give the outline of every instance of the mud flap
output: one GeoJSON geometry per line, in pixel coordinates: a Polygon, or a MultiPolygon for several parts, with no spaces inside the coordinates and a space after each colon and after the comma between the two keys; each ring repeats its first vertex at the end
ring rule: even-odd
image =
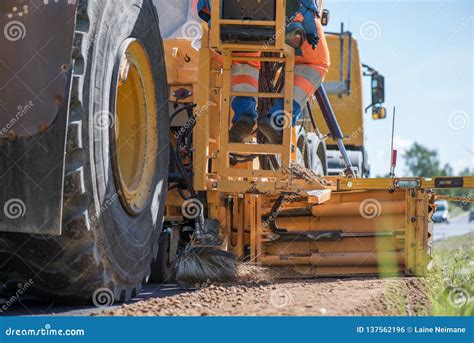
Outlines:
{"type": "Polygon", "coordinates": [[[16,0],[5,0],[0,3],[0,28],[3,33],[0,37],[0,119],[0,231],[57,235],[61,233],[64,163],[72,69],[71,62],[72,43],[75,25],[76,6],[65,1],[60,3],[50,1],[35,5],[30,1],[16,0]]]}
{"type": "MultiPolygon", "coordinates": [[[[64,161],[67,129],[69,101],[65,101],[58,112],[57,117],[48,131],[41,135],[12,142],[8,140],[0,141],[0,150],[3,156],[0,157],[1,208],[0,215],[0,232],[16,232],[49,235],[61,235],[61,233],[64,174],[64,161]]],[[[69,94],[71,85],[72,73],[70,72],[67,79],[65,94],[69,94]]]]}

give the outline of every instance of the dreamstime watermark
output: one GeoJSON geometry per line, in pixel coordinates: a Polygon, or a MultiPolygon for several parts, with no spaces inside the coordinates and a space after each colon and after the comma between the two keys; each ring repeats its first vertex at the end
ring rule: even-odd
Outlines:
{"type": "Polygon", "coordinates": [[[467,112],[463,111],[455,111],[450,114],[449,119],[449,124],[450,128],[456,131],[458,131],[462,130],[466,128],[470,125],[471,121],[470,115],[467,112]]]}
{"type": "Polygon", "coordinates": [[[93,222],[97,221],[101,214],[103,214],[119,197],[122,193],[122,192],[123,191],[119,190],[111,196],[108,197],[103,203],[99,209],[98,214],[91,217],[91,221],[93,222]]]}
{"type": "Polygon", "coordinates": [[[364,134],[364,130],[363,127],[358,127],[358,128],[352,131],[350,135],[350,138],[354,140],[358,138],[362,135],[364,134]]]}
{"type": "Polygon", "coordinates": [[[196,122],[198,117],[202,116],[203,114],[208,113],[211,102],[208,101],[204,106],[197,107],[195,111],[193,112],[193,116],[187,120],[185,124],[179,128],[179,130],[174,133],[174,137],[177,139],[182,136],[185,132],[194,126],[196,122]]]}
{"type": "MultiPolygon", "coordinates": [[[[58,0],[51,0],[53,1],[47,0],[43,0],[44,5],[47,5],[53,3],[58,3],[58,0]]],[[[75,5],[77,2],[77,0],[67,0],[67,4],[71,5],[75,5]]]]}
{"type": "Polygon", "coordinates": [[[201,38],[203,34],[203,30],[201,25],[199,22],[193,21],[188,21],[182,28],[181,32],[183,37],[187,39],[197,40],[201,38]]]}
{"type": "Polygon", "coordinates": [[[97,112],[93,115],[94,128],[98,130],[107,130],[112,128],[117,125],[116,124],[116,118],[114,114],[106,110],[102,110],[97,112]]]}
{"type": "Polygon", "coordinates": [[[16,20],[14,20],[7,23],[4,28],[4,34],[5,38],[9,41],[14,42],[24,39],[26,36],[26,28],[24,24],[20,21],[16,20]]]}
{"type": "Polygon", "coordinates": [[[448,44],[452,43],[456,36],[462,33],[468,29],[470,24],[474,20],[474,16],[471,15],[471,16],[466,17],[463,19],[461,23],[456,29],[449,37],[447,41],[448,44]]]}
{"type": "Polygon", "coordinates": [[[182,205],[181,207],[181,211],[183,216],[188,219],[195,219],[199,217],[204,211],[204,207],[202,202],[199,200],[195,198],[190,198],[192,199],[185,200],[182,205]]]}
{"type": "Polygon", "coordinates": [[[270,124],[273,129],[278,131],[282,131],[292,126],[292,117],[290,113],[286,111],[282,110],[281,110],[274,112],[270,117],[270,124]]]}
{"type": "Polygon", "coordinates": [[[26,37],[27,32],[25,24],[20,20],[25,16],[29,14],[29,6],[27,5],[21,6],[23,7],[14,6],[10,9],[12,10],[7,13],[7,18],[10,19],[5,25],[3,31],[5,37],[8,41],[12,42],[16,42],[22,40],[26,37]]]}
{"type": "Polygon", "coordinates": [[[290,291],[289,291],[285,289],[278,288],[272,292],[270,296],[270,304],[276,308],[280,309],[290,305],[292,301],[293,297],[290,291]]]}
{"type": "Polygon", "coordinates": [[[195,283],[193,287],[199,290],[200,289],[209,288],[213,284],[211,280],[210,279],[206,279],[208,280],[199,283],[195,283]]]}
{"type": "Polygon", "coordinates": [[[370,41],[378,39],[382,36],[382,31],[381,27],[377,22],[373,21],[365,21],[361,26],[359,31],[361,38],[365,40],[370,41]]]}
{"type": "Polygon", "coordinates": [[[471,297],[470,293],[466,289],[457,287],[450,290],[447,297],[449,304],[453,307],[457,308],[461,308],[473,301],[473,297],[471,297]]]}
{"type": "Polygon", "coordinates": [[[4,214],[8,219],[12,220],[16,220],[22,218],[26,213],[26,206],[24,202],[20,199],[16,198],[12,198],[5,203],[3,209],[4,214]]]}
{"type": "MultiPolygon", "coordinates": [[[[275,45],[275,43],[278,37],[284,34],[285,34],[286,30],[282,28],[279,28],[271,38],[264,42],[264,46],[263,44],[264,49],[267,49],[275,45]]],[[[297,15],[293,15],[293,16],[287,18],[286,20],[285,27],[289,25],[295,21],[297,17],[297,15]]]]}
{"type": "MultiPolygon", "coordinates": [[[[7,18],[11,20],[5,24],[3,31],[5,37],[8,41],[15,42],[22,40],[27,36],[27,30],[25,24],[19,20],[25,17],[30,13],[29,5],[24,5],[20,7],[18,6],[13,6],[10,11],[6,14],[7,18]]],[[[58,4],[60,1],[58,0],[43,0],[43,5],[50,5],[58,4]]],[[[67,0],[68,5],[76,5],[77,0],[67,0]]],[[[66,0],[60,0],[65,3],[66,0]]]]}
{"type": "Polygon", "coordinates": [[[113,305],[115,301],[115,297],[113,291],[108,288],[103,287],[98,289],[94,291],[92,298],[93,305],[99,308],[106,307],[113,305]]]}
{"type": "Polygon", "coordinates": [[[271,212],[269,216],[263,221],[263,225],[264,227],[268,227],[270,223],[274,222],[275,220],[280,214],[284,205],[286,205],[292,202],[299,196],[296,194],[291,194],[290,196],[286,197],[283,201],[281,206],[276,210],[271,212]]]}
{"type": "Polygon", "coordinates": [[[373,219],[380,216],[382,213],[382,207],[379,201],[375,199],[366,199],[360,203],[359,210],[361,216],[366,219],[373,219]]]}
{"type": "Polygon", "coordinates": [[[107,37],[111,29],[120,25],[120,20],[118,16],[114,16],[111,20],[108,20],[107,25],[101,25],[99,29],[95,34],[94,36],[89,36],[89,37],[86,42],[87,45],[86,48],[88,51],[91,47],[93,45],[103,37],[107,37]]]}
{"type": "Polygon", "coordinates": [[[467,206],[472,200],[474,198],[474,194],[471,194],[471,193],[466,196],[462,196],[459,201],[458,200],[460,206],[454,208],[451,213],[451,216],[454,217],[458,216],[464,213],[463,207],[467,207],[467,206]]]}
{"type": "Polygon", "coordinates": [[[10,298],[6,299],[5,303],[0,307],[0,313],[3,313],[9,309],[15,302],[19,300],[24,293],[34,284],[34,281],[30,278],[27,282],[23,283],[24,284],[20,283],[17,285],[17,290],[14,295],[13,294],[10,298]]]}
{"type": "Polygon", "coordinates": [[[6,135],[16,124],[19,120],[29,112],[35,105],[33,101],[30,101],[24,105],[18,105],[17,107],[17,111],[13,117],[0,129],[0,136],[6,135]]]}
{"type": "Polygon", "coordinates": [[[47,324],[42,327],[38,329],[30,329],[32,328],[25,329],[21,329],[9,327],[10,328],[5,329],[5,335],[8,336],[20,336],[18,337],[25,336],[25,337],[32,336],[45,336],[49,337],[56,336],[85,336],[85,329],[53,329],[50,324],[47,324]]]}

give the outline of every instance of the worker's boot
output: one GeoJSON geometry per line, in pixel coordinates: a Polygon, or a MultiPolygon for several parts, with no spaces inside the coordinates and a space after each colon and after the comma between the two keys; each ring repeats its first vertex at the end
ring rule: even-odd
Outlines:
{"type": "Polygon", "coordinates": [[[261,117],[258,121],[258,128],[261,133],[268,139],[269,143],[274,144],[282,144],[283,132],[282,128],[279,128],[270,117],[261,117]]]}
{"type": "Polygon", "coordinates": [[[253,132],[253,128],[255,124],[255,121],[253,117],[249,115],[241,115],[233,125],[229,132],[229,141],[232,143],[243,143],[247,141],[253,132]]]}

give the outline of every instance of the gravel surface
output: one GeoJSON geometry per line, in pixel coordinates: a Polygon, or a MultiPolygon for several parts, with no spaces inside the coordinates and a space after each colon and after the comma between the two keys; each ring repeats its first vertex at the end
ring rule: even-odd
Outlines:
{"type": "Polygon", "coordinates": [[[372,316],[383,315],[429,315],[430,310],[421,280],[414,278],[391,278],[387,279],[367,278],[352,278],[350,279],[332,279],[278,282],[270,284],[256,282],[252,283],[227,285],[208,285],[196,291],[162,298],[153,298],[101,312],[93,315],[119,316],[315,316],[368,315],[372,316]]]}

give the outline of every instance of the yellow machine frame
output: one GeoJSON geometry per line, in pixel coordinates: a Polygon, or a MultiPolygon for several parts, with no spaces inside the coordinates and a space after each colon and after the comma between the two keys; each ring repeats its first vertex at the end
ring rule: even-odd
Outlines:
{"type": "MultiPolygon", "coordinates": [[[[290,171],[291,157],[291,127],[285,128],[282,145],[269,145],[228,143],[230,115],[230,100],[232,96],[284,97],[287,116],[292,112],[294,52],[284,42],[285,0],[277,0],[277,20],[273,22],[221,20],[219,0],[212,0],[212,33],[203,25],[204,33],[198,58],[189,42],[178,40],[165,41],[168,75],[172,92],[179,87],[189,88],[195,103],[194,154],[194,189],[206,193],[206,206],[208,217],[219,221],[223,249],[232,252],[239,258],[249,257],[254,263],[278,267],[281,277],[335,276],[385,273],[390,274],[423,275],[427,270],[432,242],[431,215],[434,209],[435,194],[432,190],[438,188],[474,188],[474,177],[454,178],[385,178],[363,179],[339,176],[303,179],[295,178],[290,171]],[[285,85],[284,94],[252,93],[232,93],[230,88],[232,61],[277,61],[286,63],[285,85]],[[222,44],[219,29],[221,24],[238,25],[274,26],[279,33],[283,27],[283,34],[277,35],[274,46],[235,44],[222,44]],[[250,162],[240,166],[229,166],[229,153],[252,154],[281,154],[283,167],[277,171],[259,170],[258,164],[250,162]],[[306,239],[288,239],[276,233],[264,218],[276,214],[275,226],[283,227],[290,234],[295,233],[306,239]],[[193,56],[195,68],[185,75],[178,75],[176,65],[182,65],[182,56],[193,56]],[[250,52],[269,51],[279,53],[280,57],[240,57],[235,52],[250,52]],[[283,195],[287,196],[276,213],[272,213],[275,202],[283,195]],[[324,235],[331,235],[335,232],[340,235],[338,239],[325,239],[324,235]]],[[[181,213],[182,200],[175,190],[168,194],[166,221],[176,222],[184,219],[181,213]]]]}

